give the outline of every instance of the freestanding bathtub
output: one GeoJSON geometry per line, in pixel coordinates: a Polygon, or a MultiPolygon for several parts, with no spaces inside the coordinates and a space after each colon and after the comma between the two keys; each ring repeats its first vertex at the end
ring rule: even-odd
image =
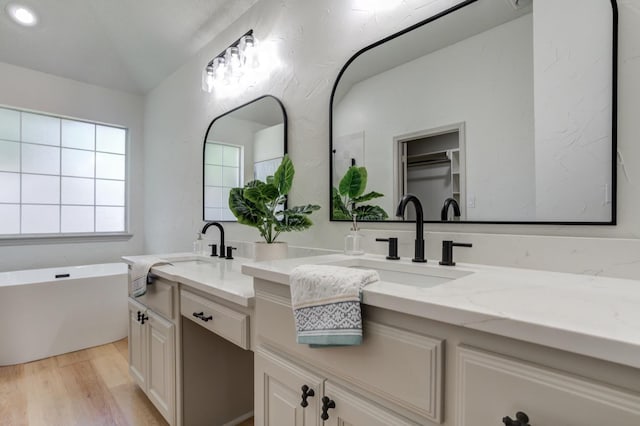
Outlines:
{"type": "Polygon", "coordinates": [[[0,366],[21,363],[108,343],[127,336],[127,266],[123,262],[91,265],[5,272],[0,273],[0,366]]]}

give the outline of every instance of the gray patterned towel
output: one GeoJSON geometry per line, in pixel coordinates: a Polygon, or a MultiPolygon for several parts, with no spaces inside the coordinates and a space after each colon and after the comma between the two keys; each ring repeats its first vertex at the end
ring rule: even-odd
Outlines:
{"type": "Polygon", "coordinates": [[[295,268],[290,275],[290,287],[297,334],[297,342],[301,344],[308,344],[312,346],[334,346],[357,345],[362,343],[362,322],[360,300],[363,287],[379,280],[378,272],[371,270],[356,269],[327,265],[302,265],[295,268]]]}

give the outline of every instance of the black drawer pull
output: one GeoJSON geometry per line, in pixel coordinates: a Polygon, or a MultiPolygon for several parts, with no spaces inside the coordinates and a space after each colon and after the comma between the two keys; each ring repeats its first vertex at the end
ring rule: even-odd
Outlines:
{"type": "Polygon", "coordinates": [[[148,321],[149,319],[149,317],[143,314],[142,314],[140,323],[143,325],[144,325],[145,321],[148,321]]]}
{"type": "Polygon", "coordinates": [[[302,396],[301,407],[305,408],[309,405],[307,401],[308,396],[309,397],[314,397],[315,393],[313,389],[310,389],[307,385],[303,385],[301,389],[302,391],[302,396]]]}
{"type": "Polygon", "coordinates": [[[204,314],[204,312],[200,312],[198,313],[194,312],[193,315],[194,317],[198,318],[202,318],[202,317],[204,314]]]}
{"type": "Polygon", "coordinates": [[[515,416],[516,420],[511,419],[509,416],[503,418],[502,421],[506,426],[531,426],[529,423],[529,417],[523,412],[517,412],[515,416]]]}
{"type": "Polygon", "coordinates": [[[200,319],[204,321],[204,322],[208,322],[208,321],[213,319],[214,318],[210,315],[208,316],[200,316],[200,319]]]}
{"type": "Polygon", "coordinates": [[[70,274],[68,273],[64,273],[62,274],[55,274],[55,277],[56,279],[61,278],[66,278],[70,277],[70,274]]]}
{"type": "Polygon", "coordinates": [[[329,419],[328,410],[331,409],[335,409],[336,405],[334,401],[329,399],[328,397],[324,396],[322,399],[322,410],[321,419],[325,421],[329,419]]]}

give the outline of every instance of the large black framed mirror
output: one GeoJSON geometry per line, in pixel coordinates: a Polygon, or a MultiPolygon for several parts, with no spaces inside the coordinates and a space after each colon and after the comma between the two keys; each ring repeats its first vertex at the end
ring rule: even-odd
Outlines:
{"type": "Polygon", "coordinates": [[[465,223],[616,225],[616,198],[617,6],[615,0],[468,0],[364,48],[350,58],[338,74],[330,99],[330,154],[331,220],[344,220],[336,209],[335,190],[351,166],[365,167],[368,173],[367,191],[379,192],[383,196],[366,202],[384,209],[392,221],[399,201],[405,193],[414,193],[423,202],[425,222],[460,221],[465,223]],[[460,216],[455,217],[453,207],[442,214],[445,203],[459,205],[460,216]]]}
{"type": "Polygon", "coordinates": [[[283,104],[277,97],[266,95],[251,101],[213,119],[206,132],[203,150],[203,221],[237,221],[227,206],[230,188],[243,186],[247,182],[255,179],[266,180],[267,176],[273,175],[287,151],[287,115],[283,104]]]}

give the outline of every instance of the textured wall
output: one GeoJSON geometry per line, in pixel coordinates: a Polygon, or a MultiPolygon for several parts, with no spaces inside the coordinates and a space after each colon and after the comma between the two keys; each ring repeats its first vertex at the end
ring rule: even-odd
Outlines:
{"type": "Polygon", "coordinates": [[[0,104],[88,120],[121,125],[129,128],[129,150],[128,154],[129,172],[130,232],[134,234],[133,238],[116,241],[98,241],[68,242],[22,240],[17,243],[13,240],[5,241],[0,240],[0,271],[98,263],[119,261],[122,254],[142,253],[143,243],[143,185],[142,181],[143,153],[142,145],[143,141],[143,98],[139,96],[82,83],[7,64],[0,63],[0,104]]]}
{"type": "MultiPolygon", "coordinates": [[[[190,249],[194,231],[201,226],[201,156],[204,133],[211,118],[264,94],[273,94],[283,100],[289,119],[289,148],[297,170],[292,197],[293,204],[312,202],[321,204],[324,208],[313,215],[316,225],[304,233],[286,235],[285,239],[294,244],[341,249],[348,224],[328,222],[329,180],[329,96],[338,72],[347,59],[362,47],[450,6],[456,2],[443,0],[404,0],[394,10],[378,11],[354,9],[354,0],[296,1],[262,0],[147,96],[145,111],[145,231],[146,251],[156,253],[190,249]],[[257,37],[269,41],[277,48],[281,65],[269,79],[231,97],[203,93],[200,87],[202,69],[208,60],[252,27],[257,37]]],[[[475,248],[458,250],[458,260],[604,274],[616,276],[640,277],[640,198],[637,193],[640,182],[640,146],[637,142],[636,114],[640,107],[640,0],[620,1],[619,144],[619,223],[618,227],[482,225],[426,225],[429,258],[439,257],[439,241],[453,232],[456,240],[474,239],[475,248]]],[[[409,240],[412,224],[371,224],[372,235],[399,234],[409,240]]],[[[241,225],[229,224],[227,228],[228,239],[255,240],[258,233],[241,225]]]]}

